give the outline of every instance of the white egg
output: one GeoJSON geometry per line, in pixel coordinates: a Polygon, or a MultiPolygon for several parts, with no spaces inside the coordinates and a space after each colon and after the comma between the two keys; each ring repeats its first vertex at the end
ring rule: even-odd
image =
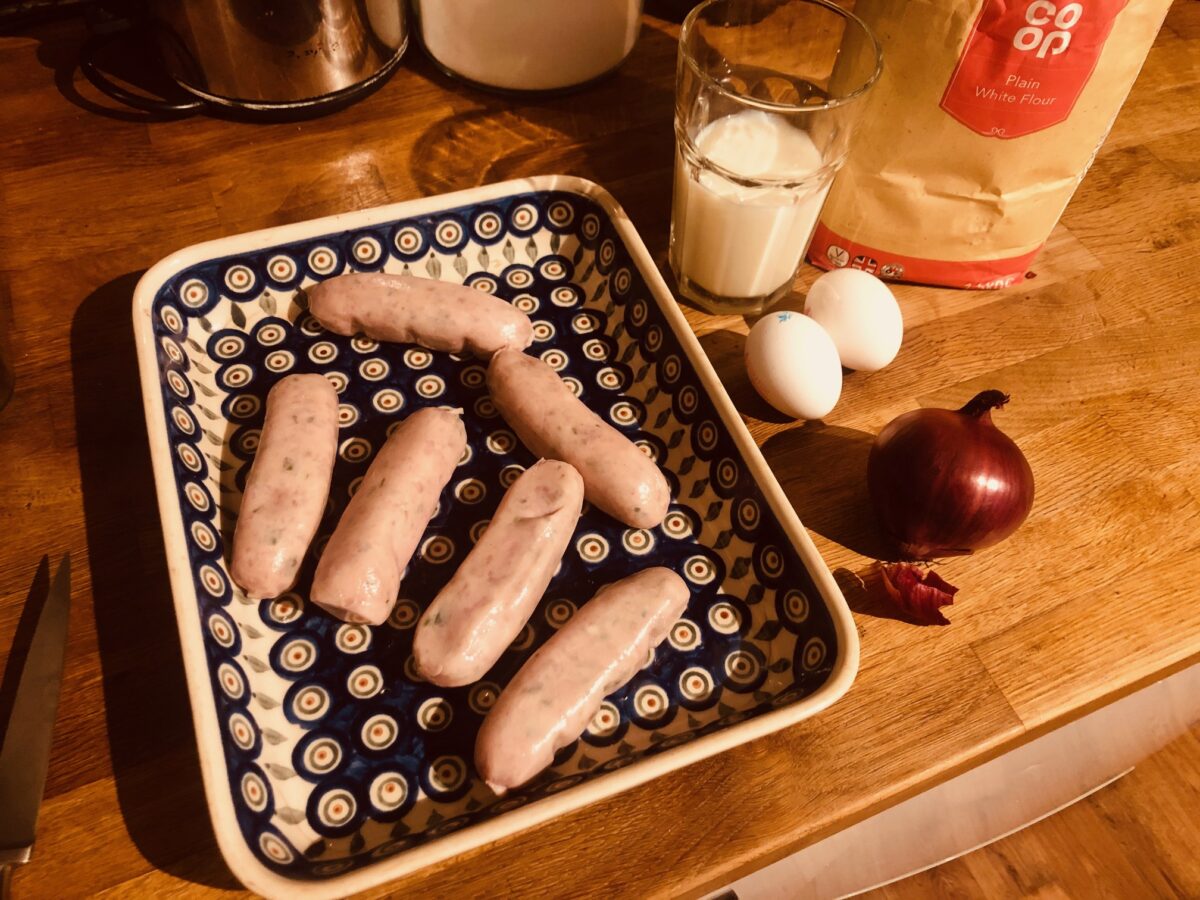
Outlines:
{"type": "Polygon", "coordinates": [[[900,350],[903,334],[903,321],[900,307],[888,286],[873,275],[857,269],[845,268],[824,273],[813,284],[806,299],[804,312],[824,327],[836,345],[843,367],[873,373],[889,364],[900,350]]]}
{"type": "Polygon", "coordinates": [[[821,419],[833,409],[840,395],[842,380],[842,368],[833,340],[816,321],[798,312],[780,311],[766,314],[751,329],[745,347],[745,360],[750,380],[760,395],[775,408],[790,416],[808,419],[821,419]]]}

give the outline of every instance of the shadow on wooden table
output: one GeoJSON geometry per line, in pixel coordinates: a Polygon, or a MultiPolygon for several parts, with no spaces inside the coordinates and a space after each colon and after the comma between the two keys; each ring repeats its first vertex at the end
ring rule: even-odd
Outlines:
{"type": "Polygon", "coordinates": [[[220,888],[239,887],[222,860],[210,824],[202,783],[167,571],[142,408],[130,315],[132,292],[141,273],[132,273],[108,282],[82,301],[71,325],[71,347],[77,432],[92,588],[113,772],[121,813],[130,837],[149,864],[177,877],[220,888]]]}
{"type": "Polygon", "coordinates": [[[452,96],[454,113],[434,123],[419,136],[412,150],[410,174],[421,194],[434,194],[535,174],[569,174],[589,178],[612,190],[641,230],[652,254],[665,249],[670,209],[674,155],[673,114],[676,40],[656,28],[645,26],[630,57],[615,72],[575,92],[558,95],[500,94],[477,88],[442,73],[418,48],[405,57],[405,67],[452,96]],[[637,172],[636,185],[627,185],[630,172],[637,172]]]}
{"type": "MultiPolygon", "coordinates": [[[[38,40],[37,61],[46,68],[53,71],[55,86],[62,97],[75,106],[91,114],[126,122],[166,121],[177,117],[134,109],[109,98],[82,81],[76,79],[89,30],[82,15],[65,11],[58,18],[22,24],[0,24],[0,36],[14,35],[38,40]]],[[[157,54],[130,51],[127,44],[97,51],[96,58],[102,70],[137,93],[176,100],[183,99],[181,90],[163,74],[157,62],[157,54]]]]}
{"type": "Polygon", "coordinates": [[[893,553],[876,526],[867,488],[867,460],[873,439],[871,434],[854,429],[828,425],[818,421],[810,421],[801,426],[775,434],[766,441],[762,449],[768,463],[776,473],[785,492],[806,527],[855,552],[872,559],[887,559],[893,553]]]}
{"type": "MultiPolygon", "coordinates": [[[[853,429],[810,421],[799,427],[775,434],[761,448],[803,524],[810,530],[871,560],[894,560],[897,552],[878,529],[870,501],[867,484],[867,461],[874,435],[853,429]]],[[[885,597],[877,568],[871,564],[856,572],[842,566],[832,572],[851,609],[863,615],[907,621],[885,597]]]]}

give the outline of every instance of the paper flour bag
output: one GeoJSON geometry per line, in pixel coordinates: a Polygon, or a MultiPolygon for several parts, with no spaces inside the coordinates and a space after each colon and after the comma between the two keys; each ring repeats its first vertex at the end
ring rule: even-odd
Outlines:
{"type": "Polygon", "coordinates": [[[996,288],[1019,282],[1054,227],[1109,130],[1142,65],[1171,0],[858,0],[853,9],[874,31],[884,47],[884,73],[868,97],[848,161],[836,179],[809,249],[810,262],[824,268],[852,266],[892,279],[969,288],[996,288]]]}

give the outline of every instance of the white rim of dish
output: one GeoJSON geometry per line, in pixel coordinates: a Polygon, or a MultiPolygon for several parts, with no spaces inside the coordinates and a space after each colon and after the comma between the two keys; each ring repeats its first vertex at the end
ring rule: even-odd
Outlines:
{"type": "Polygon", "coordinates": [[[846,693],[858,672],[860,647],[857,631],[844,597],[722,385],[629,217],[608,191],[593,182],[573,176],[547,175],[509,181],[251,232],[192,245],[163,259],[144,274],[133,293],[133,323],[157,498],[164,525],[163,536],[205,792],[217,842],[231,871],[247,888],[268,898],[337,898],[381,885],[630,789],[672,771],[795,724],[828,707],[846,693]],[[596,201],[608,214],[748,465],[788,538],[799,553],[833,619],[840,653],[828,680],[810,696],[706,735],[485,821],[344,874],[319,881],[293,879],[270,870],[253,855],[236,820],[207,663],[185,538],[181,527],[182,513],[175,489],[151,318],[152,303],[162,285],[181,270],[206,260],[523,193],[566,191],[596,201]]]}

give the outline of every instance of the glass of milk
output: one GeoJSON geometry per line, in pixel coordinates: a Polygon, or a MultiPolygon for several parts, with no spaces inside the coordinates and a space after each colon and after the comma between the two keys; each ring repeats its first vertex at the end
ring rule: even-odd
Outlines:
{"type": "Polygon", "coordinates": [[[669,257],[680,294],[711,313],[756,314],[790,290],[834,176],[845,157],[862,99],[881,72],[881,48],[867,27],[852,13],[824,0],[707,0],[695,7],[682,24],[679,48],[675,113],[676,157],[669,257]]]}

